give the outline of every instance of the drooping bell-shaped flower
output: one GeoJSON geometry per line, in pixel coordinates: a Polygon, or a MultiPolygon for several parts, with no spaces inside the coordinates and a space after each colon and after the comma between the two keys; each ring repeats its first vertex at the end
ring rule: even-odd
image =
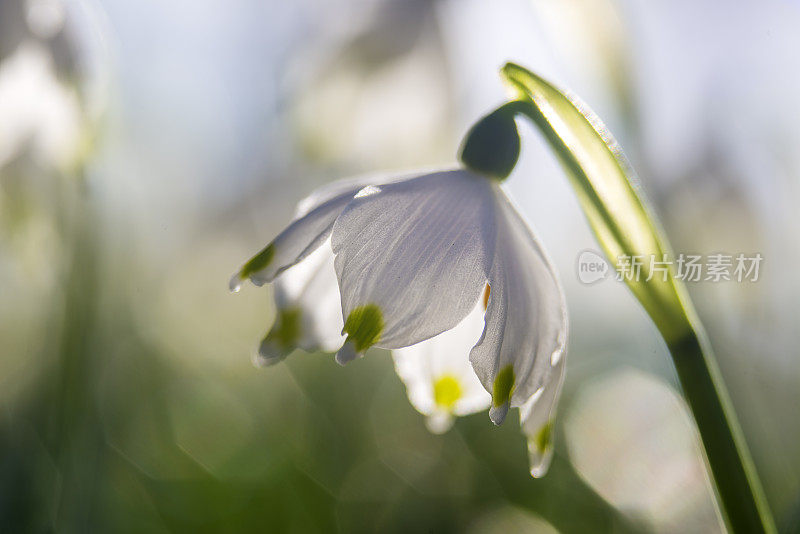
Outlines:
{"type": "Polygon", "coordinates": [[[521,422],[528,439],[534,477],[544,473],[551,454],[552,417],[563,376],[567,326],[565,302],[558,278],[541,246],[502,189],[499,182],[509,174],[518,157],[519,141],[513,119],[499,110],[475,125],[461,152],[465,167],[392,178],[365,178],[335,183],[303,200],[292,223],[233,276],[230,287],[235,291],[246,278],[258,285],[276,281],[277,320],[260,347],[260,361],[267,364],[279,361],[293,348],[332,350],[341,345],[335,357],[341,365],[361,356],[372,346],[393,350],[396,368],[407,387],[412,404],[429,417],[429,427],[438,432],[446,429],[454,417],[489,408],[492,422],[502,424],[510,407],[521,408],[521,422]]]}

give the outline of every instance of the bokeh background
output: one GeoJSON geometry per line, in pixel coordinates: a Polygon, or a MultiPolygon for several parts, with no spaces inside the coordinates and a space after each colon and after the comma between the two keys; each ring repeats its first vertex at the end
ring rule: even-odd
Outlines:
{"type": "Polygon", "coordinates": [[[695,283],[689,287],[709,332],[777,520],[784,532],[800,531],[800,353],[798,349],[800,202],[800,4],[795,0],[731,2],[675,0],[174,0],[0,0],[0,532],[719,532],[723,529],[690,417],[662,340],[624,286],[610,280],[589,287],[578,282],[575,263],[581,250],[596,247],[566,180],[538,134],[524,125],[522,158],[507,187],[549,250],[564,280],[572,322],[567,378],[556,429],[556,456],[548,476],[532,480],[515,413],[498,429],[481,413],[462,419],[444,436],[431,435],[408,401],[387,352],[378,350],[342,369],[328,355],[297,353],[275,368],[255,369],[250,356],[274,317],[270,290],[248,287],[236,296],[226,290],[230,274],[281,229],[304,194],[336,178],[365,172],[453,164],[461,137],[472,122],[505,99],[497,71],[506,60],[515,60],[577,93],[605,120],[625,148],[675,248],[682,253],[761,253],[764,258],[758,283],[695,283]]]}

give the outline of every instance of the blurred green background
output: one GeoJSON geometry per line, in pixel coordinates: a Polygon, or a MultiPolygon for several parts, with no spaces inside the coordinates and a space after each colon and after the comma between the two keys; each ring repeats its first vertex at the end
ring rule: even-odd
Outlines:
{"type": "Polygon", "coordinates": [[[571,316],[569,368],[556,426],[556,457],[546,478],[531,479],[516,413],[499,429],[483,413],[463,418],[444,436],[433,436],[408,402],[387,351],[377,350],[342,369],[330,355],[296,353],[277,368],[255,369],[252,352],[273,318],[269,288],[227,293],[228,276],[288,222],[296,202],[315,187],[339,177],[366,172],[452,164],[460,138],[473,121],[505,98],[496,70],[510,58],[575,91],[608,123],[631,159],[678,253],[763,254],[759,282],[691,283],[690,288],[710,335],[781,531],[800,532],[800,364],[797,326],[800,253],[800,115],[795,104],[800,88],[800,4],[793,0],[754,2],[638,0],[238,0],[160,1],[0,0],[0,532],[720,532],[721,524],[692,424],[663,343],[624,285],[609,280],[590,286],[579,283],[575,266],[580,251],[597,248],[559,167],[534,131],[524,126],[522,159],[507,185],[550,252],[565,284],[571,316]]]}

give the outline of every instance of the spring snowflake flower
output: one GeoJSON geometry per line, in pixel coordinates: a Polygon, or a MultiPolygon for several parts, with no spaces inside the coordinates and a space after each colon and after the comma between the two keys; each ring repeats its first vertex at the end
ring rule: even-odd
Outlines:
{"type": "Polygon", "coordinates": [[[392,350],[397,372],[406,384],[411,403],[428,417],[428,425],[434,432],[448,429],[453,417],[487,409],[494,424],[502,424],[510,407],[520,408],[522,430],[528,436],[532,475],[539,476],[546,470],[552,451],[552,420],[563,377],[567,328],[565,300],[558,278],[543,249],[499,185],[498,174],[483,172],[479,161],[468,168],[438,171],[393,178],[365,178],[335,183],[301,202],[292,223],[233,276],[230,289],[237,290],[246,278],[258,285],[275,281],[277,319],[260,346],[258,362],[273,365],[298,347],[308,350],[338,351],[335,358],[341,365],[360,357],[372,346],[392,350]]]}

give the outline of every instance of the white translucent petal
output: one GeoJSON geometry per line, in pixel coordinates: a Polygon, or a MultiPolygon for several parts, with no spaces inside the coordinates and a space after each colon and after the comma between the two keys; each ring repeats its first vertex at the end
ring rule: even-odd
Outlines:
{"type": "Polygon", "coordinates": [[[377,306],[382,316],[382,328],[376,345],[386,348],[398,348],[414,344],[450,329],[460,322],[474,306],[485,283],[494,232],[492,187],[490,181],[466,171],[445,171],[381,186],[380,191],[352,200],[335,223],[332,240],[336,269],[342,296],[343,317],[347,318],[353,310],[368,305],[377,306]]]}
{"type": "Polygon", "coordinates": [[[320,350],[330,352],[337,350],[345,340],[341,333],[343,325],[340,303],[340,296],[334,266],[334,257],[328,241],[310,256],[306,260],[311,260],[316,268],[311,272],[294,274],[288,269],[275,283],[276,292],[291,288],[296,290],[292,301],[303,310],[303,330],[299,346],[308,351],[320,350]],[[298,286],[302,289],[297,293],[298,286]]]}
{"type": "Polygon", "coordinates": [[[425,423],[429,431],[434,434],[443,434],[451,429],[455,420],[453,415],[451,413],[440,411],[435,411],[426,418],[425,423]]]}
{"type": "Polygon", "coordinates": [[[482,333],[484,309],[482,298],[465,319],[454,328],[427,340],[406,348],[396,349],[392,351],[396,371],[404,383],[411,404],[420,412],[429,416],[428,426],[433,432],[440,433],[448,429],[452,423],[452,415],[465,415],[487,409],[490,404],[491,397],[477,378],[469,361],[469,352],[482,333]],[[460,394],[455,402],[450,405],[444,406],[436,403],[435,390],[437,381],[446,377],[455,380],[459,386],[460,394]]]}
{"type": "Polygon", "coordinates": [[[565,351],[567,326],[566,307],[563,292],[555,271],[538,242],[499,186],[494,186],[496,201],[496,222],[497,232],[494,257],[488,281],[491,287],[483,335],[479,343],[473,348],[470,358],[476,373],[488,391],[494,391],[497,375],[513,368],[513,381],[509,399],[505,397],[494,400],[490,415],[495,423],[502,423],[509,406],[521,406],[541,387],[551,382],[558,373],[552,362],[564,361],[552,354],[565,351]]]}
{"type": "Polygon", "coordinates": [[[329,237],[335,221],[341,212],[358,190],[352,190],[341,194],[316,207],[304,216],[295,220],[271,242],[272,254],[268,264],[261,269],[248,274],[250,278],[255,284],[260,285],[273,281],[280,273],[299,262],[316,249],[329,237]]]}
{"type": "Polygon", "coordinates": [[[415,175],[392,174],[373,174],[339,180],[318,188],[298,203],[293,221],[262,251],[262,255],[269,249],[269,259],[262,268],[252,271],[245,266],[231,278],[230,287],[231,291],[238,291],[241,281],[248,278],[258,286],[271,282],[285,270],[300,262],[329,238],[334,223],[341,212],[359,191],[371,185],[377,185],[405,179],[415,175]]]}
{"type": "Polygon", "coordinates": [[[343,323],[341,313],[339,292],[333,263],[334,259],[329,240],[296,265],[288,269],[275,281],[274,290],[276,305],[276,320],[271,332],[282,327],[281,318],[288,311],[294,313],[298,324],[290,346],[276,342],[274,337],[267,336],[260,346],[258,364],[267,365],[279,362],[295,347],[311,352],[320,350],[327,352],[335,351],[342,345],[344,338],[341,334],[343,323]]]}
{"type": "Polygon", "coordinates": [[[537,478],[543,476],[549,467],[553,453],[553,423],[555,415],[555,409],[561,390],[565,368],[564,361],[564,353],[560,352],[548,381],[527,401],[520,408],[520,421],[523,432],[527,438],[529,461],[531,475],[537,478]]]}
{"type": "Polygon", "coordinates": [[[352,192],[354,194],[363,188],[372,185],[377,185],[400,181],[427,173],[419,171],[414,172],[374,173],[365,175],[347,178],[335,181],[318,188],[305,198],[298,203],[295,212],[295,219],[302,217],[320,205],[343,194],[352,192]]]}
{"type": "Polygon", "coordinates": [[[264,265],[254,270],[249,267],[253,259],[231,278],[230,287],[231,291],[238,291],[241,281],[248,278],[258,286],[271,282],[285,270],[297,264],[319,247],[329,238],[335,220],[360,189],[371,183],[376,183],[387,178],[374,176],[365,176],[337,181],[317,189],[298,203],[293,221],[270,243],[257,256],[265,256],[264,265]]]}

